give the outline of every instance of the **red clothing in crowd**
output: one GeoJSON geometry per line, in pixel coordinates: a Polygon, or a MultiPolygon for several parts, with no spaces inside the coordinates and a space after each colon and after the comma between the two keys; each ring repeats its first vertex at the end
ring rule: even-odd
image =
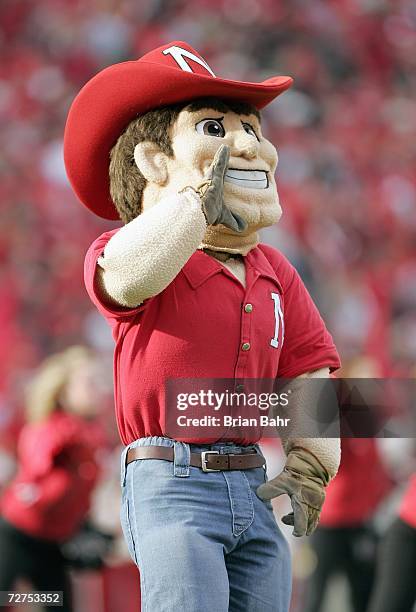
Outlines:
{"type": "Polygon", "coordinates": [[[416,473],[411,478],[401,503],[399,510],[399,517],[405,522],[412,527],[416,529],[416,473]]]}
{"type": "Polygon", "coordinates": [[[98,468],[95,455],[98,442],[95,428],[82,419],[74,415],[58,411],[53,413],[46,421],[35,424],[28,424],[23,429],[18,444],[18,471],[15,477],[4,493],[0,505],[1,513],[6,520],[20,530],[35,537],[56,541],[62,541],[73,535],[84,519],[89,509],[91,494],[98,475],[98,468]]]}
{"type": "MultiPolygon", "coordinates": [[[[101,235],[90,247],[85,260],[85,283],[92,301],[111,326],[116,345],[114,361],[116,414],[121,437],[125,445],[143,436],[165,435],[165,383],[167,379],[262,379],[289,378],[326,366],[339,368],[339,358],[333,342],[313,302],[295,269],[281,253],[266,245],[257,246],[245,257],[246,271],[246,289],[220,262],[201,251],[196,251],[165,290],[133,309],[111,306],[103,302],[94,284],[97,258],[101,255],[107,242],[118,229],[101,235]]],[[[245,444],[256,442],[261,436],[261,430],[255,440],[238,437],[235,441],[245,444]]],[[[185,429],[187,442],[212,442],[212,438],[191,439],[185,429]]]]}
{"type": "Polygon", "coordinates": [[[340,468],[336,478],[328,485],[326,497],[320,519],[320,525],[327,527],[351,527],[360,525],[370,518],[376,510],[378,505],[390,490],[392,486],[392,482],[382,461],[374,439],[363,439],[343,438],[341,442],[342,455],[340,468]]]}

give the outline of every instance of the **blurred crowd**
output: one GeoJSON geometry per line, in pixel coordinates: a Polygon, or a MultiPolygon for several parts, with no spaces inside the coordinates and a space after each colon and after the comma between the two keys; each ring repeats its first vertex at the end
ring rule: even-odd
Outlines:
{"type": "Polygon", "coordinates": [[[257,81],[278,73],[294,76],[296,85],[263,112],[263,130],[279,151],[277,182],[284,214],[279,224],[264,231],[263,239],[285,252],[304,278],[334,337],[344,364],[361,362],[368,376],[416,376],[416,366],[416,125],[416,4],[410,0],[195,0],[90,0],[1,0],[0,9],[0,197],[3,209],[0,237],[0,444],[5,452],[0,458],[1,479],[15,468],[10,458],[23,420],[22,390],[43,357],[79,342],[98,350],[101,374],[96,382],[101,411],[106,415],[108,457],[118,440],[112,413],[111,359],[112,341],[105,324],[93,309],[82,284],[83,257],[92,240],[115,224],[94,217],[77,202],[66,179],[62,156],[62,140],[67,111],[74,96],[90,77],[108,64],[136,58],[153,48],[172,40],[185,40],[195,47],[221,77],[257,81]]]}

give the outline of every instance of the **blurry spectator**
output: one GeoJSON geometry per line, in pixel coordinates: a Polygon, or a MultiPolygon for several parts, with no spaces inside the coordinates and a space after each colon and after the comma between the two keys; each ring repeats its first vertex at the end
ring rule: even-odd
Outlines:
{"type": "MultiPolygon", "coordinates": [[[[393,488],[393,480],[381,455],[377,440],[370,438],[342,438],[341,443],[341,464],[337,476],[328,487],[326,498],[318,528],[307,544],[311,547],[313,569],[307,585],[303,612],[323,612],[325,608],[325,598],[331,578],[340,574],[346,577],[349,588],[350,609],[354,612],[366,612],[373,584],[376,559],[377,531],[373,521],[379,508],[393,488]]],[[[380,370],[375,359],[358,357],[345,363],[340,371],[340,376],[350,379],[364,378],[368,379],[380,377],[380,370]]]]}
{"type": "Polygon", "coordinates": [[[82,346],[75,346],[48,358],[41,366],[29,386],[27,396],[27,424],[21,432],[18,449],[18,472],[4,492],[1,502],[0,543],[0,590],[5,591],[12,589],[17,579],[22,578],[28,579],[36,590],[64,592],[63,610],[71,610],[71,599],[70,588],[60,544],[76,533],[89,510],[91,496],[98,474],[96,451],[101,443],[101,433],[94,421],[97,411],[94,389],[95,370],[93,354],[82,346]]]}
{"type": "Polygon", "coordinates": [[[404,495],[397,517],[384,535],[379,551],[376,581],[368,612],[412,612],[416,599],[416,473],[410,480],[408,487],[404,495]]]}
{"type": "Polygon", "coordinates": [[[346,577],[349,585],[351,608],[354,612],[365,612],[372,588],[375,566],[377,537],[371,521],[381,503],[391,488],[392,484],[383,464],[374,439],[356,439],[344,438],[342,442],[342,458],[340,470],[336,478],[328,487],[326,499],[318,528],[308,543],[312,549],[314,569],[310,577],[305,596],[303,612],[319,612],[324,610],[325,596],[330,579],[336,575],[342,574],[346,577]]]}

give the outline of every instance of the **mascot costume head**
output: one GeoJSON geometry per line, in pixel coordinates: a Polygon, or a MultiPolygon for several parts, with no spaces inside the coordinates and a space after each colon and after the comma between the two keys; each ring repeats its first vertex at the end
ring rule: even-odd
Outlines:
{"type": "Polygon", "coordinates": [[[65,131],[64,154],[68,176],[75,192],[83,203],[96,214],[107,219],[119,219],[127,223],[171,193],[177,193],[188,185],[200,185],[206,177],[214,157],[222,145],[226,145],[229,157],[224,177],[224,203],[238,219],[243,221],[238,228],[232,229],[222,224],[209,225],[201,248],[244,255],[258,243],[257,230],[277,222],[281,213],[274,175],[278,159],[276,149],[262,134],[259,110],[292,85],[291,77],[277,76],[258,84],[226,80],[216,77],[207,63],[194,49],[184,42],[174,42],[155,49],[140,59],[110,66],[99,73],[85,85],[72,104],[65,131]]]}

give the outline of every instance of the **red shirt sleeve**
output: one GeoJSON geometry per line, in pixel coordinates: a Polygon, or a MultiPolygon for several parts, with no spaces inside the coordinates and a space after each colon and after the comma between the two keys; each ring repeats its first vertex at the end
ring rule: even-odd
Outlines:
{"type": "MultiPolygon", "coordinates": [[[[292,378],[311,371],[326,367],[333,371],[340,367],[340,359],[332,338],[313,301],[295,268],[283,255],[273,249],[276,272],[283,289],[284,309],[284,341],[279,361],[278,378],[292,378]]],[[[271,247],[267,248],[262,244],[262,249],[270,256],[271,247]]]]}
{"type": "Polygon", "coordinates": [[[98,285],[96,279],[97,260],[102,254],[107,243],[110,239],[118,230],[118,228],[104,233],[94,241],[88,250],[85,258],[84,267],[84,280],[87,292],[91,300],[101,314],[107,319],[121,319],[130,317],[142,311],[150,300],[147,300],[142,304],[134,308],[129,308],[117,305],[113,303],[109,303],[101,293],[98,285]]]}

